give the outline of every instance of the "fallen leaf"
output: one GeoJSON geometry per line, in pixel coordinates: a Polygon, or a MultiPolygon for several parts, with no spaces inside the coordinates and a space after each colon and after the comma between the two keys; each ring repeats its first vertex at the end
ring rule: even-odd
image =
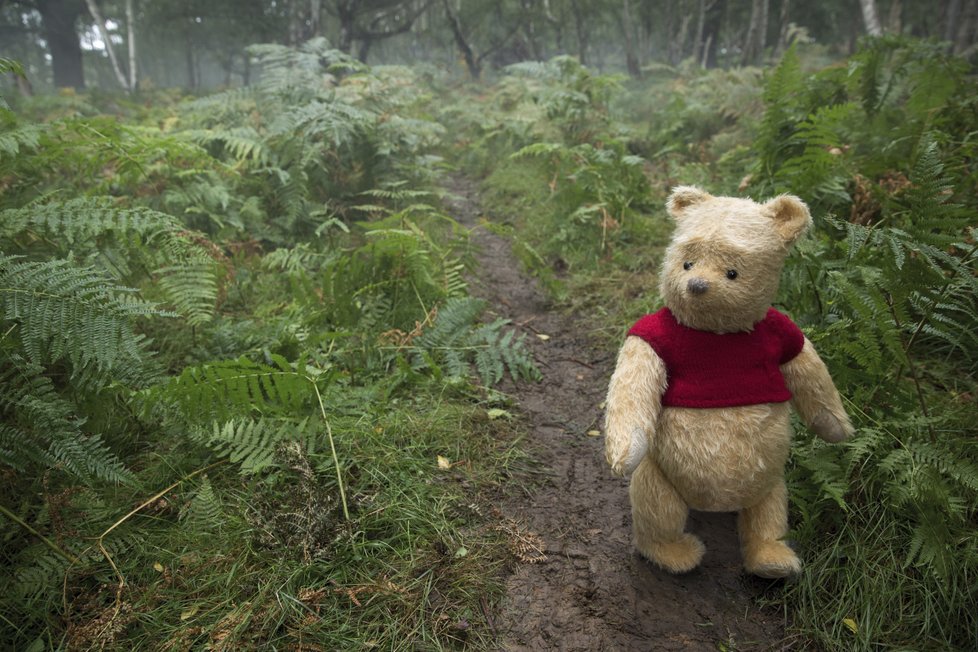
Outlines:
{"type": "Polygon", "coordinates": [[[509,411],[499,408],[493,408],[488,410],[487,410],[486,414],[490,420],[495,420],[501,418],[511,419],[513,415],[509,411]]]}
{"type": "Polygon", "coordinates": [[[160,562],[154,562],[153,565],[154,570],[161,573],[164,572],[164,568],[160,562]]]}
{"type": "Polygon", "coordinates": [[[858,633],[858,626],[855,620],[851,618],[844,618],[842,622],[854,633],[858,633]]]}
{"type": "Polygon", "coordinates": [[[463,547],[459,547],[455,554],[455,557],[458,558],[467,556],[468,552],[467,548],[463,547]]]}
{"type": "Polygon", "coordinates": [[[180,616],[180,620],[183,621],[190,619],[198,613],[200,609],[200,606],[196,604],[181,612],[180,616]]]}
{"type": "Polygon", "coordinates": [[[548,341],[550,338],[550,336],[546,334],[540,333],[536,333],[536,337],[543,341],[548,341]]]}
{"type": "Polygon", "coordinates": [[[587,430],[587,435],[591,437],[597,437],[601,435],[601,434],[600,430],[589,430],[588,432],[587,430]]]}
{"type": "Polygon", "coordinates": [[[437,464],[439,469],[445,469],[443,470],[451,469],[452,465],[450,460],[444,456],[438,455],[437,458],[437,464]]]}

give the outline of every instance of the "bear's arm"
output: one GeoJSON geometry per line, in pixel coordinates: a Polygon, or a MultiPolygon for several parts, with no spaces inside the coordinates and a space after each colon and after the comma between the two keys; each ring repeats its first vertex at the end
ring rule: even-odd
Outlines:
{"type": "Polygon", "coordinates": [[[853,434],[854,430],[826,366],[817,353],[809,340],[805,338],[803,347],[798,355],[780,367],[788,388],[792,394],[792,404],[804,423],[822,439],[831,443],[843,441],[853,434]]]}
{"type": "Polygon", "coordinates": [[[662,397],[668,384],[665,363],[647,342],[636,336],[628,336],[618,356],[617,365],[610,382],[606,403],[605,446],[606,459],[614,472],[620,475],[631,473],[647,453],[654,427],[660,414],[662,397]]]}

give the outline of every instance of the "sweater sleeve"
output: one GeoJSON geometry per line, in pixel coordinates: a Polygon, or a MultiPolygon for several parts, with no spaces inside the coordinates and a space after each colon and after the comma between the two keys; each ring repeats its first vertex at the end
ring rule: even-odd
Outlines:
{"type": "Polygon", "coordinates": [[[644,340],[655,350],[662,336],[662,311],[652,314],[648,314],[639,319],[631,328],[626,335],[630,336],[636,336],[644,340]]]}
{"type": "Polygon", "coordinates": [[[790,318],[783,314],[772,308],[769,313],[769,317],[781,342],[781,357],[779,361],[779,365],[783,365],[795,358],[801,351],[804,345],[805,337],[803,333],[800,329],[790,318]]]}

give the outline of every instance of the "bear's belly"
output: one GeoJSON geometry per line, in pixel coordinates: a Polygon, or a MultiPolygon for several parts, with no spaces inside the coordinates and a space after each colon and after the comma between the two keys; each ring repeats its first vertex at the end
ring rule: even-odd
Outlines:
{"type": "Polygon", "coordinates": [[[666,407],[661,413],[650,453],[658,466],[691,508],[706,511],[737,511],[758,501],[782,477],[790,446],[789,403],[773,403],[713,409],[666,407]]]}

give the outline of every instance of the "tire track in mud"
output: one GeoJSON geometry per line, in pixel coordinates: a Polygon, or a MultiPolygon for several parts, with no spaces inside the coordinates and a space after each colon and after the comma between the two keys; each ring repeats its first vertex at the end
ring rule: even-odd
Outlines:
{"type": "MultiPolygon", "coordinates": [[[[753,599],[771,584],[743,575],[733,514],[691,513],[689,528],[703,539],[708,551],[700,568],[678,578],[656,568],[633,552],[626,478],[614,478],[603,461],[603,439],[586,434],[598,428],[602,417],[600,406],[614,365],[614,353],[598,349],[590,342],[585,321],[553,312],[537,281],[522,271],[507,239],[477,227],[472,234],[478,271],[472,283],[472,293],[489,301],[493,311],[510,320],[525,333],[544,380],[505,388],[517,395],[520,409],[531,428],[531,450],[550,474],[530,498],[512,499],[499,507],[504,515],[524,524],[544,542],[546,562],[519,565],[506,581],[506,594],[495,620],[502,650],[765,650],[786,648],[783,621],[779,614],[758,609],[753,599]],[[548,334],[546,342],[534,335],[548,334]]],[[[477,226],[481,212],[476,184],[460,176],[446,180],[449,212],[470,229],[477,226]]]]}

